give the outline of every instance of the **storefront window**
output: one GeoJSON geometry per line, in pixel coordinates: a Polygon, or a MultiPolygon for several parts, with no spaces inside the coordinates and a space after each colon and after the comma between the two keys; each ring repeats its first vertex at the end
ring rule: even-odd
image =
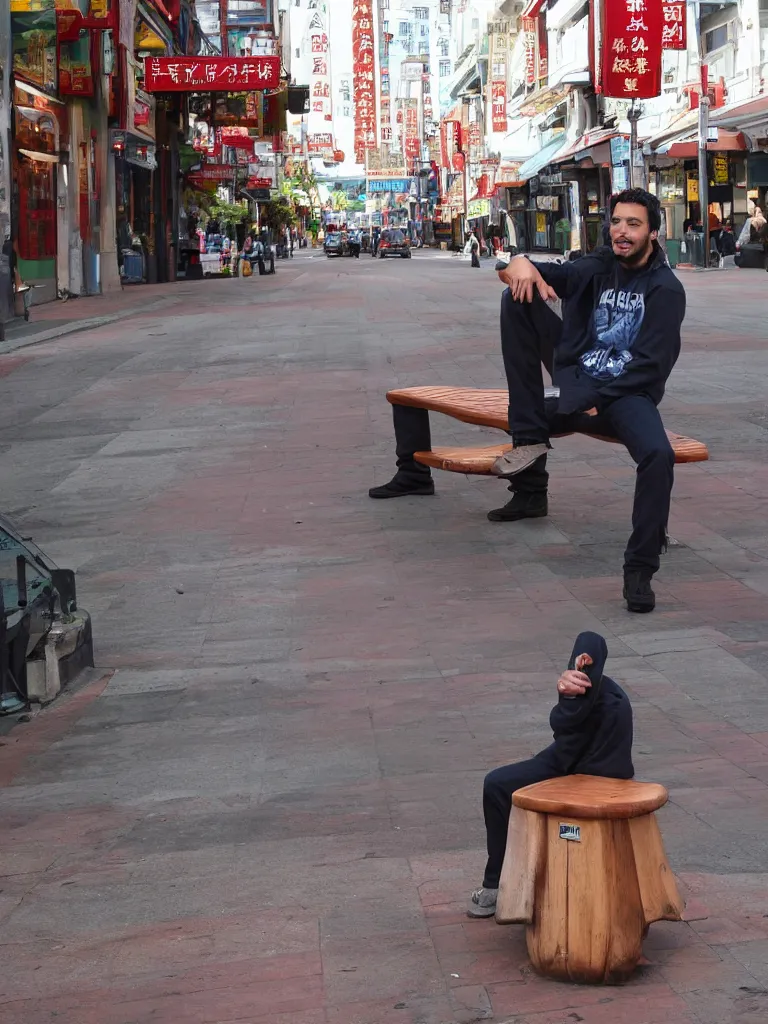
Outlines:
{"type": "Polygon", "coordinates": [[[659,198],[662,203],[680,203],[685,201],[685,176],[683,168],[669,168],[661,170],[659,174],[660,180],[660,193],[659,198]]]}
{"type": "Polygon", "coordinates": [[[20,209],[22,213],[18,223],[18,242],[19,256],[24,260],[36,261],[54,258],[56,254],[56,200],[53,165],[22,156],[19,160],[17,171],[20,209]]]}

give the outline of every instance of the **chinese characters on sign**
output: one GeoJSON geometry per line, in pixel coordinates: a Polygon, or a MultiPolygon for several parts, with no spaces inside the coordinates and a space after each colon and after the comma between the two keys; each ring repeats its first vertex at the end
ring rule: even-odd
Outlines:
{"type": "Polygon", "coordinates": [[[277,55],[251,58],[239,57],[145,57],[145,90],[149,92],[204,91],[218,92],[274,89],[280,85],[280,59],[277,55]]]}
{"type": "Polygon", "coordinates": [[[490,102],[491,132],[507,132],[507,103],[506,96],[508,35],[500,33],[494,33],[491,37],[491,63],[490,102]]]}
{"type": "Polygon", "coordinates": [[[686,15],[686,7],[685,0],[665,0],[662,4],[663,17],[662,36],[662,49],[684,50],[687,48],[686,15]]]}
{"type": "Polygon", "coordinates": [[[404,153],[407,158],[418,158],[420,153],[419,125],[418,120],[418,99],[412,98],[403,100],[404,112],[404,153]]]}
{"type": "Polygon", "coordinates": [[[533,86],[536,82],[536,20],[531,18],[526,17],[522,19],[522,29],[524,37],[525,69],[525,81],[527,86],[533,86]]]}
{"type": "Polygon", "coordinates": [[[604,7],[603,56],[603,91],[606,96],[617,98],[650,98],[659,95],[661,90],[661,54],[663,15],[662,10],[662,0],[615,0],[604,7]]]}
{"type": "Polygon", "coordinates": [[[365,151],[377,148],[375,72],[373,14],[373,0],[354,0],[352,14],[353,67],[355,103],[355,120],[354,143],[357,163],[365,163],[365,151]]]}
{"type": "Polygon", "coordinates": [[[315,154],[320,154],[333,149],[333,133],[316,133],[308,135],[308,152],[315,154]]]}

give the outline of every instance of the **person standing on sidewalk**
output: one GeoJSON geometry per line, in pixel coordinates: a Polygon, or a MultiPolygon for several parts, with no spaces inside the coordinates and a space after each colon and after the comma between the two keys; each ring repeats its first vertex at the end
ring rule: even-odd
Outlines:
{"type": "Polygon", "coordinates": [[[619,779],[630,779],[635,775],[632,762],[633,716],[630,701],[621,687],[603,673],[608,653],[605,638],[593,632],[582,632],[576,639],[568,666],[557,683],[558,702],[549,716],[554,742],[531,759],[495,769],[484,778],[483,804],[488,856],[482,886],[472,893],[468,913],[472,917],[490,917],[495,913],[500,879],[505,855],[513,793],[520,788],[554,778],[575,774],[583,774],[619,779]]]}
{"type": "MultiPolygon", "coordinates": [[[[507,286],[501,302],[501,344],[510,398],[508,420],[515,448],[495,462],[493,473],[510,481],[511,501],[487,514],[490,521],[507,522],[548,515],[546,461],[552,435],[580,432],[614,438],[625,445],[637,466],[632,532],[624,556],[624,597],[631,612],[651,612],[656,605],[651,583],[664,547],[674,475],[674,455],[657,408],[681,348],[680,332],[685,313],[685,292],[657,243],[661,212],[657,198],[642,189],[631,189],[611,197],[610,247],[602,247],[574,262],[536,264],[523,256],[514,257],[498,277],[507,286]],[[545,399],[541,367],[543,362],[559,391],[559,397],[545,399]],[[559,297],[563,302],[562,321],[546,302],[559,297]]],[[[430,469],[415,462],[414,453],[432,448],[427,417],[405,407],[393,406],[398,471],[391,481],[368,491],[372,499],[434,494],[430,469]]]]}

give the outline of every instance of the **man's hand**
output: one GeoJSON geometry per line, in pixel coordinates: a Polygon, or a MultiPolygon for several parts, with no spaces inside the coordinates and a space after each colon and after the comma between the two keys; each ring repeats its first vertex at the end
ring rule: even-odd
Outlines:
{"type": "Polygon", "coordinates": [[[558,299],[558,297],[554,289],[546,283],[536,267],[527,259],[523,256],[514,257],[505,269],[498,272],[499,279],[505,284],[509,286],[513,301],[532,302],[536,291],[545,301],[558,299]]]}
{"type": "Polygon", "coordinates": [[[591,657],[587,654],[581,654],[575,660],[575,670],[565,670],[558,682],[557,688],[560,695],[566,697],[574,697],[583,695],[592,686],[588,676],[581,669],[593,663],[591,657]]]}

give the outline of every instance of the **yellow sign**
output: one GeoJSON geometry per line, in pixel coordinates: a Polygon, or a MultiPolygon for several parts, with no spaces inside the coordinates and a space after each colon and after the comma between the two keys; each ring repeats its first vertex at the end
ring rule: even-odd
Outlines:
{"type": "Polygon", "coordinates": [[[687,176],[686,184],[687,188],[687,202],[698,202],[699,198],[698,177],[690,173],[687,176]]]}
{"type": "Polygon", "coordinates": [[[536,213],[536,233],[546,233],[547,227],[546,214],[542,213],[536,213]]]}
{"type": "Polygon", "coordinates": [[[717,153],[713,155],[713,176],[715,184],[728,184],[729,178],[729,167],[727,154],[722,153],[717,153]]]}

